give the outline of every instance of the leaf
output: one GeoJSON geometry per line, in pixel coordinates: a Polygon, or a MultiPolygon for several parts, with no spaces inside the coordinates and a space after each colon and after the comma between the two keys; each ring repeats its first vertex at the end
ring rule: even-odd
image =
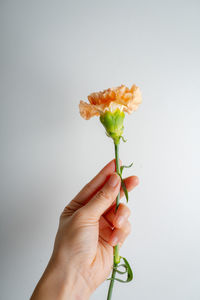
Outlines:
{"type": "Polygon", "coordinates": [[[133,163],[131,163],[131,164],[127,166],[123,165],[120,167],[120,174],[122,175],[123,170],[124,168],[128,168],[132,167],[133,163]]]}
{"type": "MultiPolygon", "coordinates": [[[[120,274],[127,274],[127,279],[125,280],[123,280],[119,278],[112,278],[112,277],[106,280],[111,280],[111,281],[115,280],[122,283],[127,283],[131,281],[132,281],[133,277],[133,273],[131,268],[126,258],[120,256],[120,260],[122,258],[124,262],[124,264],[117,266],[119,267],[122,266],[126,268],[126,272],[125,273],[118,270],[115,271],[118,272],[120,274]]],[[[116,270],[117,268],[117,267],[115,268],[116,270]]]]}
{"type": "Polygon", "coordinates": [[[127,140],[122,136],[119,137],[121,138],[123,142],[127,142],[127,140]]]}
{"type": "Polygon", "coordinates": [[[122,178],[121,179],[121,186],[124,192],[126,198],[127,204],[128,202],[128,192],[125,184],[122,178]]]}
{"type": "Polygon", "coordinates": [[[127,272],[127,266],[124,264],[120,264],[122,265],[119,265],[116,267],[113,268],[115,269],[117,273],[122,274],[126,274],[127,272]],[[118,270],[119,267],[122,267],[126,270],[122,271],[118,270]]]}
{"type": "Polygon", "coordinates": [[[127,282],[128,282],[132,281],[133,277],[133,273],[131,268],[126,258],[122,257],[121,257],[124,261],[125,264],[127,268],[127,272],[128,274],[126,283],[127,282]]]}

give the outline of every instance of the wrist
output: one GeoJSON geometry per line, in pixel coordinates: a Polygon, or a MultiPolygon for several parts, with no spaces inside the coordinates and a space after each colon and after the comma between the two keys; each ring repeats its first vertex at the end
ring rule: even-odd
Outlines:
{"type": "Polygon", "coordinates": [[[63,270],[63,266],[59,267],[58,266],[56,267],[60,269],[56,271],[56,274],[60,273],[61,292],[62,296],[59,300],[89,300],[91,293],[90,289],[86,281],[79,271],[73,266],[69,265],[64,269],[63,270]]]}
{"type": "Polygon", "coordinates": [[[52,258],[51,258],[47,267],[34,292],[30,300],[40,300],[44,299],[53,300],[87,300],[90,298],[91,292],[85,280],[81,275],[72,265],[63,266],[57,262],[52,258]]]}

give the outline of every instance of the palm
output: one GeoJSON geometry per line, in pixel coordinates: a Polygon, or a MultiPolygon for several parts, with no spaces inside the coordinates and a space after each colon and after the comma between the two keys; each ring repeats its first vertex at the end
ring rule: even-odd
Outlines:
{"type": "Polygon", "coordinates": [[[108,277],[110,273],[112,268],[113,258],[113,248],[108,242],[112,233],[112,228],[108,221],[107,222],[105,217],[101,217],[100,221],[92,225],[86,226],[84,231],[85,237],[88,241],[87,245],[83,245],[84,249],[82,249],[84,254],[84,258],[88,263],[88,274],[86,274],[86,277],[92,275],[93,285],[94,283],[96,287],[100,284],[108,277]],[[87,253],[87,257],[86,259],[85,253],[87,253]]]}

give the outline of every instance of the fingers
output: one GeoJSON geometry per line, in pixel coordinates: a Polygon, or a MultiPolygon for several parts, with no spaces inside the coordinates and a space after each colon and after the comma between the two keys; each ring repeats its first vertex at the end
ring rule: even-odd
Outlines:
{"type": "Polygon", "coordinates": [[[89,201],[94,194],[103,186],[108,178],[115,170],[115,160],[112,160],[84,187],[77,195],[68,205],[66,208],[70,211],[71,214],[81,207],[88,201],[89,201]]]}
{"type": "Polygon", "coordinates": [[[86,216],[85,217],[94,219],[94,220],[98,221],[103,213],[112,205],[116,198],[120,190],[120,185],[121,181],[119,176],[115,173],[113,173],[108,180],[101,190],[99,190],[87,204],[80,209],[83,216],[84,215],[86,216]]]}
{"type": "Polygon", "coordinates": [[[105,215],[104,213],[104,217],[111,225],[112,226],[118,228],[122,227],[125,222],[127,222],[128,218],[129,218],[130,214],[131,213],[129,208],[124,204],[120,203],[119,207],[118,207],[117,211],[115,211],[116,207],[116,205],[112,206],[112,207],[105,215]]]}
{"type": "Polygon", "coordinates": [[[112,206],[112,207],[109,212],[106,216],[106,218],[105,219],[105,214],[101,217],[99,225],[100,235],[101,238],[112,246],[114,246],[119,243],[120,247],[130,232],[131,227],[129,222],[128,219],[130,215],[130,210],[126,205],[122,204],[120,204],[116,213],[115,215],[115,206],[112,206]]]}
{"type": "Polygon", "coordinates": [[[122,245],[124,241],[130,233],[131,231],[131,225],[129,221],[126,221],[121,228],[115,228],[112,233],[110,237],[109,244],[112,246],[116,246],[118,244],[122,245]]]}
{"type": "Polygon", "coordinates": [[[113,205],[111,209],[105,214],[103,216],[104,219],[104,223],[102,222],[104,225],[101,232],[102,237],[112,246],[114,246],[118,244],[121,246],[131,231],[131,225],[128,219],[130,215],[131,211],[130,210],[125,204],[121,203],[120,204],[116,212],[115,213],[115,209],[116,205],[113,205]],[[107,227],[105,226],[106,222],[107,220],[107,227]]]}
{"type": "MultiPolygon", "coordinates": [[[[85,205],[101,188],[105,183],[108,178],[115,170],[115,160],[112,160],[81,190],[77,195],[65,208],[63,212],[64,215],[71,215],[77,210],[85,205]]],[[[139,181],[137,177],[136,176],[132,176],[125,179],[124,180],[127,190],[130,191],[137,185],[139,181]]],[[[121,188],[120,193],[121,197],[123,197],[124,193],[122,189],[121,188]]],[[[120,163],[121,165],[121,160],[120,163]]]]}
{"type": "MultiPolygon", "coordinates": [[[[126,219],[126,215],[130,216],[130,211],[128,207],[126,205],[122,204],[120,204],[118,208],[117,212],[115,212],[116,205],[115,205],[109,209],[108,209],[104,215],[104,218],[113,226],[114,226],[118,227],[117,220],[119,216],[120,219],[120,215],[126,219]]],[[[139,184],[139,180],[137,176],[132,176],[125,179],[124,180],[126,187],[128,191],[129,192],[136,186],[139,184]]],[[[120,197],[122,197],[125,195],[121,187],[120,193],[120,197]]]]}
{"type": "Polygon", "coordinates": [[[103,216],[101,216],[99,224],[99,235],[102,239],[108,243],[112,234],[113,231],[110,225],[105,219],[103,216]]]}

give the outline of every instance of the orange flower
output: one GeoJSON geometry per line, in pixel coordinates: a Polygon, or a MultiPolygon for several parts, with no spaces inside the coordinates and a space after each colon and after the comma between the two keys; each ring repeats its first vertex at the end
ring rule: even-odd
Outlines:
{"type": "Polygon", "coordinates": [[[141,91],[136,85],[132,85],[130,89],[124,85],[120,85],[122,86],[112,88],[102,91],[93,93],[88,96],[88,101],[89,99],[90,104],[83,101],[80,101],[79,107],[81,116],[87,120],[94,116],[98,116],[101,115],[107,111],[113,112],[117,109],[119,109],[130,114],[137,109],[139,105],[142,101],[141,91]]]}

